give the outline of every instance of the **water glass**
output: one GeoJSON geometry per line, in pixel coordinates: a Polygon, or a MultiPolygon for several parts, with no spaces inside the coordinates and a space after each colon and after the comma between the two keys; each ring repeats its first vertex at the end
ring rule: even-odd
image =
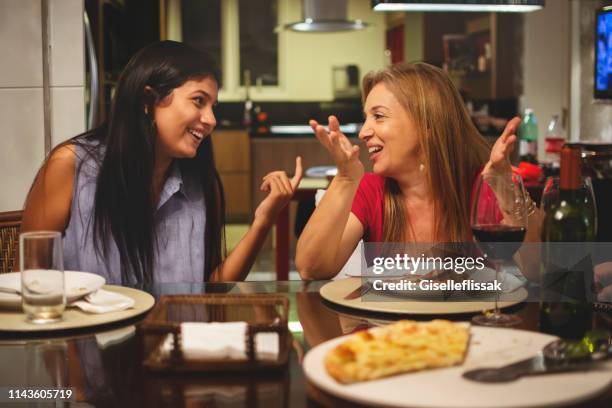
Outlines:
{"type": "Polygon", "coordinates": [[[55,322],[61,320],[66,303],[61,233],[52,231],[34,231],[20,234],[20,242],[19,246],[20,256],[21,284],[22,306],[29,322],[39,324],[55,322]]]}

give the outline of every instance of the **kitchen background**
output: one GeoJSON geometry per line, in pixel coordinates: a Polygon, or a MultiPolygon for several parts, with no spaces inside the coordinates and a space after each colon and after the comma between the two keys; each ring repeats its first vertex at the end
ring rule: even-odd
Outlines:
{"type": "MultiPolygon", "coordinates": [[[[302,154],[307,167],[330,164],[328,157],[308,132],[292,129],[293,134],[271,131],[270,125],[305,125],[310,116],[322,120],[330,113],[338,114],[343,123],[357,123],[362,119],[358,86],[364,74],[393,62],[421,60],[448,68],[457,84],[472,101],[475,112],[485,107],[492,116],[506,118],[532,107],[539,121],[540,151],[543,155],[543,138],[552,114],[561,114],[570,140],[603,140],[612,143],[612,104],[593,100],[593,55],[595,10],[608,3],[600,0],[547,0],[544,9],[530,13],[386,13],[372,11],[371,0],[347,0],[347,18],[368,23],[364,30],[327,33],[299,33],[283,28],[287,24],[303,20],[301,0],[0,0],[0,121],[3,130],[0,148],[0,212],[20,209],[36,171],[51,147],[101,121],[106,115],[117,76],[131,54],[144,45],[161,38],[179,40],[205,47],[218,57],[224,75],[218,112],[219,127],[213,136],[218,165],[226,188],[229,221],[239,224],[228,235],[240,235],[262,195],[256,190],[261,176],[271,169],[293,170],[295,154],[302,154]],[[475,66],[466,66],[461,49],[469,36],[477,57],[475,66]],[[246,132],[244,117],[245,98],[253,101],[252,124],[246,132]],[[96,97],[92,80],[97,78],[99,91],[96,97]],[[84,23],[85,10],[90,24],[84,23]]],[[[483,133],[497,135],[497,130],[484,128],[483,133]]]]}

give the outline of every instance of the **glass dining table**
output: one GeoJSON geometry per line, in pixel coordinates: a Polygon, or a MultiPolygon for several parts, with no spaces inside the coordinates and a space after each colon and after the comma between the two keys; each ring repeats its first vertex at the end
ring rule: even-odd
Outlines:
{"type": "MultiPolygon", "coordinates": [[[[158,373],[149,371],[143,363],[151,349],[141,328],[146,316],[94,328],[34,335],[0,332],[0,389],[6,391],[13,388],[64,388],[74,390],[73,402],[69,405],[48,401],[39,401],[28,405],[18,404],[14,406],[143,407],[169,406],[174,407],[278,407],[359,406],[354,403],[339,399],[315,387],[306,380],[301,364],[306,351],[325,341],[388,321],[416,317],[363,312],[333,305],[319,296],[319,289],[327,282],[277,281],[255,282],[188,284],[162,284],[144,289],[157,298],[162,295],[223,293],[234,294],[280,294],[289,300],[288,326],[294,340],[286,369],[272,372],[226,373],[219,371],[191,373],[158,373]]],[[[519,329],[538,331],[539,321],[539,308],[537,303],[523,303],[510,308],[524,320],[519,329]]],[[[593,399],[574,406],[612,407],[612,387],[593,399]]],[[[458,321],[469,321],[471,315],[421,317],[416,320],[429,320],[433,318],[445,318],[458,321]]],[[[610,325],[609,315],[596,314],[595,319],[602,325],[610,325]]],[[[0,406],[9,406],[5,397],[0,402],[0,406]]]]}

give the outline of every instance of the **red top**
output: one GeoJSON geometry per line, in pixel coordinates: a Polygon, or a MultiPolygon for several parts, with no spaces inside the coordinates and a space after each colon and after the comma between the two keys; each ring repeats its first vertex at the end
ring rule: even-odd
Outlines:
{"type": "MultiPolygon", "coordinates": [[[[353,200],[351,211],[360,221],[364,229],[363,241],[367,242],[383,242],[383,229],[384,177],[371,173],[365,173],[361,180],[357,191],[353,200]]],[[[493,210],[496,214],[496,218],[500,219],[504,217],[498,207],[494,192],[489,187],[485,185],[485,191],[480,194],[486,194],[487,204],[482,204],[479,213],[493,210]]],[[[478,178],[480,171],[476,174],[472,188],[472,201],[478,178]]]]}
{"type": "Polygon", "coordinates": [[[383,194],[384,188],[384,177],[371,173],[365,173],[361,180],[357,191],[353,200],[351,211],[360,221],[364,229],[364,241],[369,242],[382,242],[383,224],[383,208],[384,198],[383,194]]]}

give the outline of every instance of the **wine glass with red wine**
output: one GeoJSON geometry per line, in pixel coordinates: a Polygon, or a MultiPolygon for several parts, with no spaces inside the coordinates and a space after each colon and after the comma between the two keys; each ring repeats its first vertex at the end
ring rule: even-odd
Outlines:
{"type": "MultiPolygon", "coordinates": [[[[503,265],[512,261],[512,257],[520,247],[524,239],[527,225],[527,196],[521,177],[517,174],[486,174],[482,173],[478,178],[472,204],[470,220],[472,232],[482,252],[495,267],[495,281],[500,282],[503,265]]],[[[472,320],[475,324],[490,326],[499,326],[504,327],[518,325],[521,321],[519,316],[500,313],[499,305],[500,291],[495,290],[494,311],[475,316],[472,320]]]]}

